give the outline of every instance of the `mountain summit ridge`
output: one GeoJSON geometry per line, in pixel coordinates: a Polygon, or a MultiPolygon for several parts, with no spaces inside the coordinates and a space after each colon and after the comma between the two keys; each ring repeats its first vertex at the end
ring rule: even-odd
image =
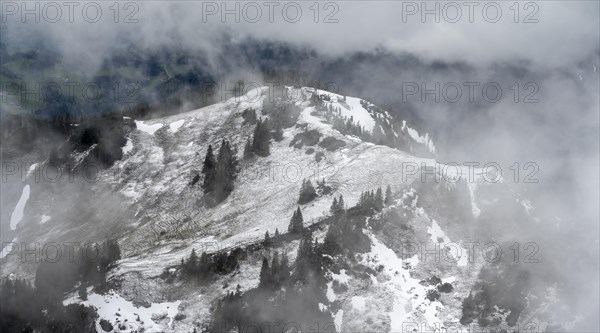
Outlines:
{"type": "MultiPolygon", "coordinates": [[[[168,313],[168,321],[153,320],[144,327],[176,332],[212,320],[212,305],[239,284],[245,291],[258,287],[261,256],[274,256],[265,243],[265,234],[282,235],[279,250],[293,262],[303,241],[287,231],[290,219],[299,210],[303,217],[303,226],[312,232],[317,242],[323,242],[334,220],[330,211],[333,199],[342,195],[347,209],[357,209],[375,195],[373,191],[389,186],[394,197],[381,212],[366,216],[357,244],[363,244],[355,263],[367,270],[366,279],[354,271],[347,291],[340,291],[331,284],[340,273],[326,271],[328,304],[320,304],[321,311],[331,312],[338,329],[373,329],[396,330],[409,320],[431,327],[460,319],[461,297],[442,296],[443,303],[450,306],[448,312],[434,292],[419,282],[438,275],[466,298],[486,260],[479,258],[469,263],[463,253],[450,254],[443,263],[415,252],[408,255],[403,247],[406,242],[445,249],[453,244],[460,247],[473,236],[472,229],[487,228],[487,212],[497,206],[489,192],[491,187],[506,188],[503,180],[491,185],[482,169],[451,169],[435,161],[435,146],[427,134],[421,135],[401,119],[364,100],[306,87],[285,87],[285,95],[268,100],[268,88],[263,87],[207,107],[171,116],[145,120],[124,119],[127,140],[122,149],[123,156],[82,190],[74,190],[85,182],[61,184],[79,196],[76,203],[93,202],[101,208],[104,200],[110,200],[111,214],[94,214],[81,207],[72,208],[89,219],[61,224],[61,212],[30,210],[16,230],[18,241],[65,242],[87,240],[117,239],[122,249],[122,258],[108,274],[113,291],[104,295],[93,293],[88,304],[102,309],[103,317],[116,325],[119,319],[106,313],[104,303],[115,302],[139,312],[139,304],[157,304],[156,309],[177,305],[178,311],[168,313]],[[232,192],[220,202],[209,205],[200,186],[202,162],[210,144],[216,152],[227,141],[240,160],[240,169],[232,192]],[[193,251],[210,255],[230,255],[239,249],[248,255],[233,272],[218,276],[206,286],[187,294],[182,261],[193,251]],[[252,139],[258,125],[276,128],[281,121],[281,137],[269,139],[269,155],[263,156],[241,154],[241,147],[252,139]],[[374,310],[366,298],[390,294],[395,295],[384,302],[386,310],[374,310]],[[299,194],[308,179],[316,187],[315,194],[306,202],[299,202],[299,194]],[[354,322],[351,317],[365,311],[374,315],[372,324],[354,322]],[[53,217],[42,224],[32,221],[39,214],[53,217]],[[191,320],[173,321],[177,313],[185,313],[191,320]],[[404,291],[405,282],[417,287],[404,291]],[[473,172],[473,179],[463,177],[473,172]],[[342,297],[347,303],[335,302],[342,297]]],[[[48,207],[49,196],[34,196],[35,207],[48,207]]],[[[35,268],[9,260],[9,269],[35,268]]],[[[47,183],[32,183],[31,193],[40,192],[47,183]]],[[[85,164],[85,151],[75,160],[85,164]]],[[[80,302],[72,294],[65,303],[80,302]]],[[[530,203],[525,209],[527,216],[533,207],[530,203]]]]}

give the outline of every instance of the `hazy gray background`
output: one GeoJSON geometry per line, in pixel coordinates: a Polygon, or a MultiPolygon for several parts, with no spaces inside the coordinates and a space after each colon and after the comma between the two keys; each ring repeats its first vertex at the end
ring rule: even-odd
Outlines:
{"type": "MultiPolygon", "coordinates": [[[[430,14],[424,23],[418,15],[409,16],[403,23],[402,2],[382,1],[355,1],[337,2],[339,23],[314,23],[310,3],[300,2],[304,16],[296,23],[288,23],[283,19],[280,6],[275,8],[274,23],[268,22],[265,6],[260,23],[234,22],[231,14],[224,23],[216,16],[210,16],[207,23],[202,21],[202,2],[154,2],[139,2],[139,11],[134,17],[138,23],[115,23],[107,4],[102,3],[103,17],[98,23],[86,23],[76,8],[74,24],[64,19],[57,23],[22,23],[11,16],[3,26],[2,37],[8,45],[23,47],[28,43],[43,41],[57,48],[64,62],[74,69],[91,75],[100,69],[103,61],[119,46],[133,43],[139,52],[167,47],[180,47],[200,51],[213,72],[221,72],[219,58],[241,59],[233,62],[245,76],[258,71],[255,66],[239,55],[229,53],[226,46],[250,38],[260,41],[280,42],[316,53],[316,60],[297,64],[317,76],[324,76],[323,71],[345,61],[359,64],[343,75],[333,70],[325,78],[335,82],[345,93],[376,98],[400,94],[402,82],[432,83],[499,82],[505,94],[498,103],[487,103],[478,96],[476,103],[466,103],[464,93],[460,103],[434,102],[430,98],[424,103],[411,99],[427,131],[432,132],[442,161],[462,161],[498,162],[506,169],[515,162],[534,162],[539,165],[538,184],[525,184],[537,209],[561,218],[571,231],[563,240],[574,256],[596,258],[585,263],[590,270],[576,275],[582,281],[582,289],[572,292],[580,307],[598,311],[598,274],[599,140],[600,4],[595,1],[540,1],[535,23],[521,23],[528,12],[521,7],[520,22],[515,24],[509,2],[497,2],[504,12],[497,23],[486,23],[481,13],[482,3],[475,8],[474,23],[469,22],[465,5],[459,23],[435,22],[430,14]],[[509,88],[515,82],[534,82],[540,89],[534,104],[514,103],[509,88]]],[[[561,244],[548,244],[540,250],[548,250],[548,261],[561,244]]],[[[554,220],[540,226],[540,233],[554,227],[554,220]]],[[[330,12],[321,7],[321,20],[330,12]]],[[[597,320],[589,327],[597,327],[597,320]]],[[[128,13],[122,10],[120,18],[128,13]]]]}

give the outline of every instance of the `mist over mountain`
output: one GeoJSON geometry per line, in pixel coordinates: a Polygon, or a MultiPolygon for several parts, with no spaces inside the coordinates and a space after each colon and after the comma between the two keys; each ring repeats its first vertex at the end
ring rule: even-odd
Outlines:
{"type": "Polygon", "coordinates": [[[598,184],[600,57],[598,3],[578,1],[569,4],[541,2],[515,9],[505,2],[496,23],[477,4],[473,23],[464,15],[457,24],[449,22],[444,3],[431,2],[440,6],[440,23],[415,2],[357,1],[316,5],[298,3],[303,14],[292,24],[284,2],[275,7],[271,23],[264,3],[259,21],[250,23],[246,3],[180,2],[145,2],[115,10],[102,3],[103,15],[93,25],[75,9],[74,22],[22,19],[18,3],[3,3],[0,47],[2,188],[1,211],[3,331],[65,331],[240,332],[255,327],[277,331],[412,331],[477,329],[550,332],[598,331],[598,184]],[[221,13],[238,5],[240,17],[221,13]],[[60,260],[46,259],[58,247],[60,260]],[[70,259],[66,254],[73,243],[78,248],[70,259]]]}

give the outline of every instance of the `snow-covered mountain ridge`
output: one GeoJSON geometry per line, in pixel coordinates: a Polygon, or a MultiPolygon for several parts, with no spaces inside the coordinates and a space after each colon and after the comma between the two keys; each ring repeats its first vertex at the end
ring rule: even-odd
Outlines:
{"type": "MultiPolygon", "coordinates": [[[[430,328],[460,326],[462,300],[468,296],[485,261],[480,256],[467,263],[465,255],[451,253],[446,262],[402,246],[410,242],[427,249],[439,247],[445,251],[452,244],[460,245],[480,236],[476,230],[489,228],[490,212],[500,209],[502,201],[514,203],[514,197],[504,201],[493,188],[509,197],[510,184],[489,182],[480,169],[446,168],[434,161],[435,146],[427,134],[421,135],[402,121],[395,123],[389,113],[359,99],[310,88],[289,88],[281,101],[296,108],[299,112],[292,126],[283,129],[283,140],[271,142],[269,156],[243,160],[234,191],[214,208],[202,204],[203,190],[191,182],[199,173],[209,144],[218,147],[224,139],[241,150],[255,128],[245,123],[241,113],[249,109],[256,110],[258,118],[270,118],[264,107],[269,94],[265,87],[208,107],[168,117],[142,121],[126,119],[129,129],[123,157],[82,191],[76,190],[83,182],[64,184],[74,191],[48,191],[48,184],[33,183],[22,221],[16,225],[17,242],[69,242],[99,241],[107,237],[117,237],[123,251],[123,258],[111,273],[116,295],[95,295],[86,303],[97,307],[103,302],[125,304],[119,311],[139,311],[141,304],[167,303],[179,309],[175,312],[160,305],[152,306],[160,314],[145,313],[146,324],[136,324],[148,331],[190,332],[210,320],[213,303],[240,285],[243,291],[258,286],[261,257],[272,255],[265,248],[251,252],[234,273],[218,277],[208,285],[198,286],[179,280],[179,263],[193,250],[211,253],[261,241],[266,233],[286,232],[292,214],[298,205],[298,193],[304,179],[324,180],[332,190],[301,206],[306,227],[328,218],[333,197],[341,194],[349,207],[360,201],[361,193],[390,185],[395,201],[369,220],[365,235],[370,239],[371,250],[358,256],[358,265],[368,270],[366,274],[350,271],[328,272],[327,308],[338,331],[403,331],[408,323],[430,328]],[[381,131],[405,143],[406,150],[368,142],[359,136],[341,133],[322,110],[339,109],[341,116],[357,121],[368,133],[385,122],[389,127],[381,131]],[[437,284],[422,283],[434,276],[453,285],[453,291],[434,298],[426,296],[437,284]],[[69,211],[53,211],[52,199],[76,203],[69,211]],[[87,211],[73,220],[73,212],[79,212],[84,204],[99,210],[109,206],[112,211],[87,211]],[[428,176],[424,183],[419,167],[434,168],[437,177],[428,176]],[[461,181],[451,181],[459,172],[463,176],[461,181]],[[334,290],[334,281],[347,287],[334,290]],[[431,155],[415,156],[422,150],[431,155]],[[472,171],[474,179],[463,177],[472,171]],[[178,312],[185,317],[174,320],[178,312]],[[51,217],[42,224],[43,216],[51,217]]],[[[2,267],[20,274],[36,266],[21,265],[14,256],[7,256],[8,262],[2,267]]],[[[299,240],[293,240],[282,247],[292,262],[295,258],[299,240]]],[[[100,315],[117,324],[111,307],[100,315]]],[[[315,237],[322,241],[327,227],[315,231],[315,237]]],[[[525,220],[532,208],[524,208],[517,203],[525,220]]],[[[489,238],[502,242],[501,236],[491,232],[489,238]]],[[[73,294],[66,302],[80,302],[73,294]]]]}
{"type": "MultiPolygon", "coordinates": [[[[207,235],[214,236],[226,229],[230,235],[219,236],[220,241],[233,243],[245,241],[247,237],[262,237],[265,230],[285,229],[288,220],[280,217],[289,215],[296,203],[296,194],[303,179],[308,177],[313,181],[324,178],[342,193],[347,193],[350,202],[355,202],[361,192],[383,184],[394,183],[392,179],[398,177],[398,166],[408,162],[421,163],[435,163],[430,159],[420,158],[389,148],[366,143],[354,136],[343,135],[313,114],[313,109],[307,105],[311,95],[310,88],[301,88],[299,92],[289,93],[290,96],[304,96],[301,100],[295,102],[302,110],[295,126],[284,130],[284,140],[273,143],[272,154],[266,158],[260,158],[242,167],[240,179],[233,194],[215,210],[195,213],[191,223],[199,223],[198,227],[207,235]],[[314,155],[289,146],[291,139],[301,131],[319,130],[323,138],[329,136],[345,142],[347,146],[330,153],[316,145],[314,155]],[[314,157],[320,151],[325,154],[324,160],[317,164],[314,157]],[[262,219],[261,228],[246,228],[254,225],[256,219],[262,219]],[[268,206],[268,209],[258,209],[257,204],[268,206]],[[213,231],[204,231],[213,227],[213,231]]],[[[188,186],[193,174],[199,170],[207,145],[218,146],[224,137],[241,150],[246,139],[251,136],[252,126],[243,126],[240,112],[248,108],[255,108],[261,117],[262,102],[268,93],[264,92],[261,98],[236,98],[202,109],[170,117],[141,122],[136,120],[138,130],[131,132],[132,151],[115,165],[117,176],[110,180],[118,189],[132,200],[135,205],[160,199],[160,206],[155,209],[148,209],[149,205],[143,204],[145,215],[154,219],[163,214],[180,214],[191,208],[200,194],[198,187],[192,189],[188,186]],[[129,181],[131,169],[135,170],[136,177],[144,175],[143,182],[129,181]],[[153,177],[152,183],[148,185],[148,177],[153,177]],[[169,193],[171,197],[165,197],[163,193],[169,193]]],[[[319,200],[302,209],[306,221],[312,221],[322,217],[329,207],[329,200],[319,200]]],[[[367,112],[359,104],[359,99],[349,98],[354,103],[347,115],[355,115],[365,121],[367,112]]],[[[253,90],[247,96],[257,96],[253,90]]]]}

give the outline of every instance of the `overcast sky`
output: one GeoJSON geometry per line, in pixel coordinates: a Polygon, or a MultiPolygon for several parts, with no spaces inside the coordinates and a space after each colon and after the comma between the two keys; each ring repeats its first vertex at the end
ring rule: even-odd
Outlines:
{"type": "Polygon", "coordinates": [[[212,39],[216,31],[226,29],[241,37],[270,38],[294,43],[311,45],[320,52],[331,55],[338,55],[355,51],[367,51],[379,47],[398,52],[408,52],[426,59],[465,61],[481,65],[497,62],[516,61],[531,61],[532,66],[561,66],[579,61],[599,49],[599,1],[540,1],[526,5],[522,1],[517,9],[512,2],[459,2],[454,5],[438,2],[439,10],[435,10],[436,2],[424,2],[396,1],[358,1],[320,2],[318,13],[313,2],[276,2],[275,6],[264,2],[242,3],[227,2],[225,8],[218,2],[182,1],[178,2],[155,1],[135,3],[127,8],[123,4],[117,13],[111,2],[98,2],[102,12],[95,23],[95,6],[75,6],[70,16],[68,7],[60,4],[62,17],[52,24],[56,9],[40,7],[40,23],[35,23],[32,14],[22,19],[22,8],[14,9],[11,4],[21,4],[14,2],[3,2],[3,21],[14,27],[7,32],[13,36],[32,29],[61,46],[66,55],[81,59],[81,54],[95,58],[120,38],[127,36],[146,46],[163,44],[177,40],[188,46],[197,46],[206,49],[217,46],[212,39]],[[239,24],[233,14],[221,15],[228,9],[239,14],[239,24]],[[437,24],[435,12],[440,17],[437,24]],[[299,7],[302,14],[296,15],[299,7]]]}
{"type": "MultiPolygon", "coordinates": [[[[290,3],[276,1],[274,6],[259,1],[250,5],[238,1],[239,23],[231,13],[223,21],[221,2],[180,1],[120,2],[118,14],[112,2],[97,2],[103,13],[94,24],[95,9],[88,6],[86,17],[82,16],[84,3],[74,8],[71,24],[66,6],[60,2],[62,17],[55,23],[50,23],[55,14],[49,7],[37,24],[31,15],[22,20],[20,2],[3,1],[1,6],[3,27],[2,37],[9,47],[24,46],[36,36],[58,47],[63,56],[63,63],[75,68],[95,72],[114,46],[126,45],[123,41],[134,41],[138,49],[175,45],[200,49],[211,58],[223,57],[219,36],[224,30],[236,38],[270,39],[309,47],[326,56],[343,56],[356,52],[383,49],[393,53],[409,53],[423,61],[464,62],[474,67],[475,78],[461,72],[440,77],[436,71],[409,71],[396,78],[378,68],[361,68],[365,84],[372,83],[377,90],[380,84],[394,80],[488,81],[497,79],[505,67],[514,66],[533,77],[540,87],[540,102],[534,105],[515,104],[506,99],[489,106],[490,117],[459,121],[453,134],[459,145],[451,147],[453,155],[462,158],[479,149],[522,162],[526,159],[540,163],[540,180],[551,184],[562,174],[569,185],[554,190],[555,200],[565,201],[564,212],[585,230],[598,231],[598,91],[600,39],[600,1],[553,1],[519,2],[518,11],[514,1],[473,2],[473,8],[461,1],[456,2],[462,14],[457,17],[457,6],[439,2],[439,23],[433,13],[422,16],[424,10],[435,10],[435,1],[378,1],[319,2],[318,14],[313,1],[290,3]],[[257,6],[261,12],[260,18],[256,14],[257,6]],[[298,6],[303,13],[297,16],[298,6]]],[[[429,123],[446,124],[456,118],[447,104],[421,105],[429,123]]],[[[598,307],[597,300],[587,299],[597,293],[597,289],[584,289],[572,294],[578,298],[585,296],[582,307],[598,307]]],[[[581,250],[598,252],[597,238],[596,243],[581,250]]],[[[505,81],[513,80],[520,73],[506,73],[505,81]]],[[[597,268],[591,262],[589,274],[597,274],[597,268]]],[[[226,2],[228,9],[235,9],[235,2],[226,2]]],[[[547,209],[555,209],[553,203],[550,199],[547,209]]]]}
{"type": "MultiPolygon", "coordinates": [[[[122,41],[132,41],[140,49],[172,45],[201,49],[211,59],[231,56],[222,54],[219,32],[227,31],[236,39],[271,39],[309,47],[324,55],[341,57],[359,51],[372,51],[378,48],[394,53],[408,53],[423,61],[463,62],[475,69],[467,73],[459,71],[440,74],[433,69],[403,71],[401,76],[366,66],[355,71],[361,73],[359,79],[379,90],[386,82],[402,80],[437,82],[485,82],[504,80],[509,83],[523,73],[522,83],[534,80],[540,88],[540,102],[533,105],[509,103],[507,98],[490,106],[492,117],[481,122],[462,122],[455,132],[455,137],[463,136],[464,145],[480,142],[480,146],[462,149],[467,153],[477,150],[498,152],[510,157],[516,153],[549,161],[547,169],[564,168],[555,158],[562,158],[572,163],[580,157],[597,167],[598,86],[600,43],[600,1],[547,1],[527,2],[499,1],[491,2],[355,1],[319,2],[318,10],[313,1],[284,2],[158,1],[121,3],[118,12],[112,2],[79,3],[69,14],[69,7],[58,2],[62,16],[53,23],[56,9],[40,5],[40,22],[36,24],[34,15],[23,16],[22,3],[6,1],[2,3],[3,39],[11,46],[24,46],[29,39],[22,36],[37,36],[56,46],[64,54],[63,63],[72,68],[95,72],[114,46],[128,45],[122,41]],[[500,77],[510,65],[518,69],[515,73],[507,73],[505,78],[500,77]],[[534,156],[554,150],[553,156],[534,156]],[[559,140],[551,141],[553,133],[560,134],[559,140]],[[561,150],[570,150],[571,157],[565,157],[561,150]],[[531,145],[521,145],[524,139],[530,140],[531,145]],[[97,6],[102,15],[96,15],[97,6]]],[[[430,124],[446,124],[458,115],[449,103],[421,106],[421,111],[430,124]]],[[[461,154],[460,146],[452,153],[456,156],[461,154]]],[[[511,93],[505,84],[505,94],[511,93]]],[[[599,196],[595,190],[592,198],[599,196]]]]}

